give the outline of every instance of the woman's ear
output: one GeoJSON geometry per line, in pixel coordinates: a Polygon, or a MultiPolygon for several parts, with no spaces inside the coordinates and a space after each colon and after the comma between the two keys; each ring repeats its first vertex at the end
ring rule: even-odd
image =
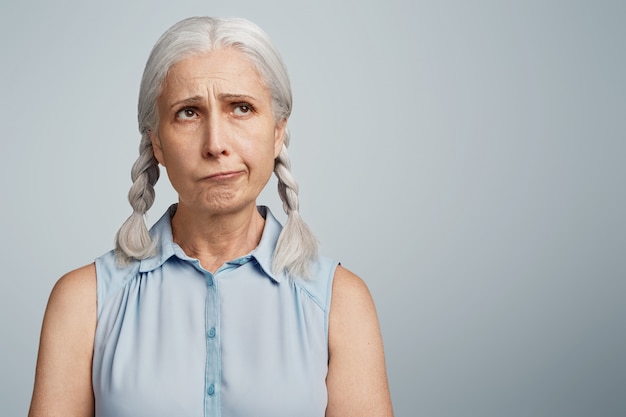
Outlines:
{"type": "Polygon", "coordinates": [[[279,155],[282,149],[284,142],[284,134],[286,129],[287,119],[283,119],[276,123],[275,132],[274,155],[275,160],[279,155]]]}
{"type": "Polygon", "coordinates": [[[157,160],[161,165],[165,167],[162,148],[160,140],[157,135],[154,131],[150,130],[148,132],[152,146],[154,155],[157,160]]]}

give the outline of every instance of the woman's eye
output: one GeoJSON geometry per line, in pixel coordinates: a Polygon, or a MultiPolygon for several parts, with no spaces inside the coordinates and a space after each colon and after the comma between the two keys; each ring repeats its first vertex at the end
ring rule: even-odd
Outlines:
{"type": "Polygon", "coordinates": [[[240,115],[241,116],[246,115],[252,111],[252,106],[244,103],[245,104],[237,104],[232,112],[236,115],[240,115]]]}
{"type": "Polygon", "coordinates": [[[190,108],[184,108],[186,109],[182,109],[176,113],[177,118],[182,119],[192,119],[197,117],[197,114],[195,110],[190,108]]]}

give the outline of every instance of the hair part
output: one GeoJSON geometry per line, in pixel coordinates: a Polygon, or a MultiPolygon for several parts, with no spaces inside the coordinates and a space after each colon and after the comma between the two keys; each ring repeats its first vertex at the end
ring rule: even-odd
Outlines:
{"type": "MultiPolygon", "coordinates": [[[[154,187],[159,177],[159,167],[153,151],[150,135],[158,132],[159,119],[157,105],[167,73],[174,64],[188,57],[220,48],[232,47],[240,50],[254,66],[271,94],[273,115],[276,123],[289,118],[292,108],[292,96],[290,82],[284,62],[266,34],[257,26],[248,20],[240,18],[223,19],[207,17],[192,17],[176,23],[161,36],[153,48],[146,64],[140,86],[138,105],[138,125],[141,136],[139,150],[140,154],[131,171],[132,184],[128,197],[134,213],[123,223],[116,236],[116,250],[118,262],[122,264],[155,256],[157,240],[149,235],[145,221],[145,214],[154,202],[155,194],[154,187]]],[[[286,126],[283,136],[283,147],[275,162],[274,172],[278,179],[278,192],[288,219],[281,232],[273,257],[273,273],[285,271],[290,277],[308,278],[310,262],[317,256],[318,241],[299,215],[298,186],[290,171],[290,160],[287,150],[290,140],[290,132],[286,126]]]]}

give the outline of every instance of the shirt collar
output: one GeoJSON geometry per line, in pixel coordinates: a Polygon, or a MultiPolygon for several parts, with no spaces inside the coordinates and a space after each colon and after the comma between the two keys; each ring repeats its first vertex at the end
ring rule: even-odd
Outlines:
{"type": "Polygon", "coordinates": [[[275,281],[279,283],[285,278],[285,274],[282,272],[274,274],[272,270],[273,257],[279,236],[282,230],[282,226],[273,215],[268,207],[264,206],[257,206],[260,215],[265,218],[265,224],[261,239],[257,247],[253,250],[251,254],[256,260],[266,274],[275,281]]]}
{"type": "MultiPolygon", "coordinates": [[[[154,256],[141,260],[139,270],[141,272],[148,272],[160,267],[173,256],[189,261],[191,260],[173,240],[171,223],[171,219],[176,211],[177,205],[173,204],[159,220],[154,225],[150,231],[150,235],[157,241],[156,252],[154,256]]],[[[273,215],[268,207],[264,206],[258,206],[257,208],[261,216],[265,218],[265,224],[261,239],[257,247],[248,255],[232,261],[231,263],[246,263],[237,261],[254,258],[265,274],[270,278],[278,283],[285,279],[285,273],[274,274],[272,271],[272,263],[274,251],[279,236],[282,230],[282,226],[273,215]]]]}
{"type": "Polygon", "coordinates": [[[155,249],[156,253],[154,256],[140,260],[139,272],[148,272],[158,268],[176,253],[172,235],[171,220],[177,208],[177,204],[173,204],[169,208],[153,226],[150,230],[150,234],[153,240],[156,240],[157,244],[155,249]]]}

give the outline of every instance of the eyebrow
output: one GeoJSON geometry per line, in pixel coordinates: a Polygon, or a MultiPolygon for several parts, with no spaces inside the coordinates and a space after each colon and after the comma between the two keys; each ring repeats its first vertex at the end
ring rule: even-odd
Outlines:
{"type": "Polygon", "coordinates": [[[235,94],[223,93],[225,94],[220,94],[218,97],[223,100],[226,99],[233,100],[231,99],[244,100],[254,100],[256,99],[252,96],[244,94],[235,94]]]}
{"type": "Polygon", "coordinates": [[[177,106],[184,105],[192,105],[200,103],[202,101],[202,97],[200,96],[194,96],[192,97],[177,101],[171,104],[170,108],[179,107],[177,106]]]}
{"type": "MultiPolygon", "coordinates": [[[[183,105],[195,105],[202,102],[205,98],[201,96],[197,95],[192,97],[177,101],[170,106],[170,108],[177,107],[183,105]]],[[[224,93],[217,96],[221,100],[247,100],[254,101],[255,99],[254,97],[249,95],[243,94],[224,93]]]]}

